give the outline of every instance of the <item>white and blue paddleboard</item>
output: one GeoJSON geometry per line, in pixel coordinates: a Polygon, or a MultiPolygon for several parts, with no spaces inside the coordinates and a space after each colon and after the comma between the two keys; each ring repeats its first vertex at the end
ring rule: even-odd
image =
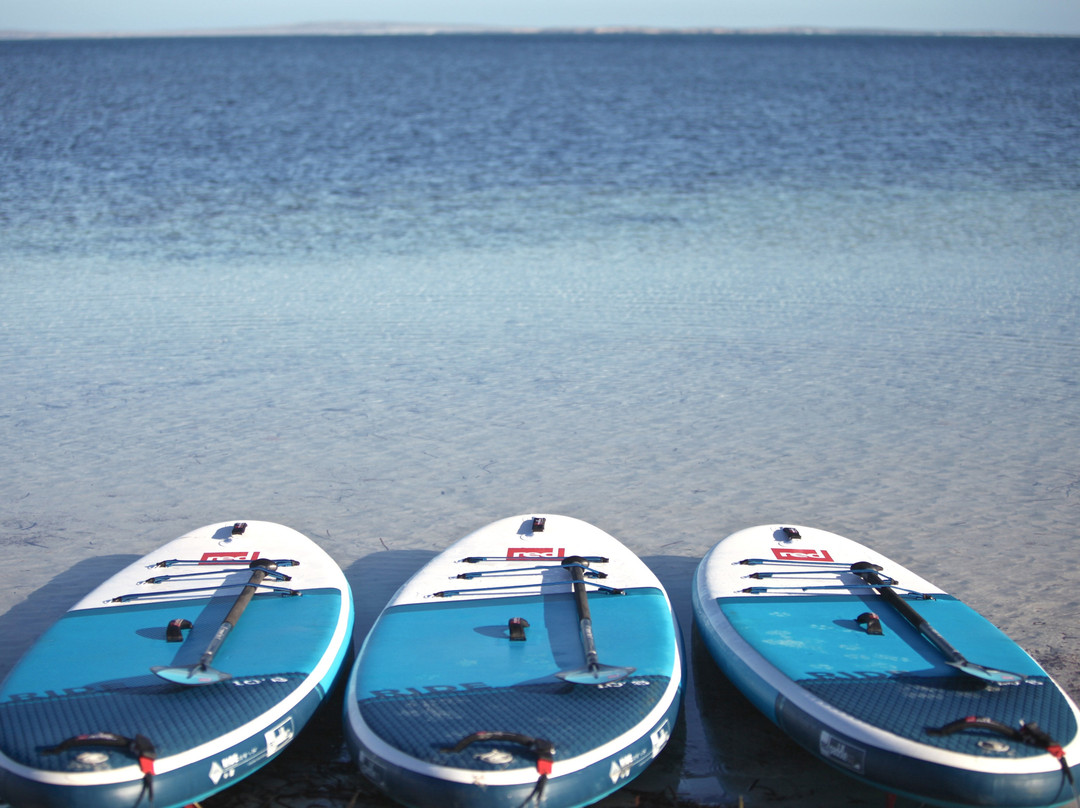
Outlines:
{"type": "Polygon", "coordinates": [[[702,638],[721,669],[764,714],[810,752],[840,770],[887,791],[935,805],[1029,808],[1067,804],[1076,799],[1080,763],[1079,714],[1073,702],[1032,658],[1004,634],[963,602],[871,549],[831,533],[806,527],[767,525],[743,530],[719,542],[700,563],[694,582],[693,609],[702,638]]]}
{"type": "Polygon", "coordinates": [[[373,626],[358,656],[346,695],[346,733],[362,772],[396,801],[418,808],[518,808],[523,805],[568,808],[590,804],[636,778],[663,749],[674,727],[681,699],[684,666],[679,633],[669,599],[659,580],[637,556],[610,535],[581,521],[558,515],[523,515],[500,520],[464,538],[430,561],[396,593],[373,626]]]}
{"type": "Polygon", "coordinates": [[[353,610],[350,590],[341,569],[324,551],[300,533],[277,524],[255,521],[212,525],[192,531],[115,574],[76,604],[37,641],[0,686],[0,799],[18,807],[117,808],[184,806],[214,793],[257,770],[286,747],[328,693],[351,642],[353,610]]]}

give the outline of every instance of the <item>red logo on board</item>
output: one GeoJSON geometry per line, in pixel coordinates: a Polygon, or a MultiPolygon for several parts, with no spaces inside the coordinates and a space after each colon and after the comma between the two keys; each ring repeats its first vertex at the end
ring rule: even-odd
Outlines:
{"type": "Polygon", "coordinates": [[[829,562],[834,561],[828,551],[805,548],[779,548],[775,547],[771,549],[778,560],[804,560],[825,561],[829,562]]]}
{"type": "Polygon", "coordinates": [[[544,548],[508,548],[506,557],[507,559],[522,558],[559,558],[564,557],[565,553],[564,547],[557,549],[549,547],[544,548]]]}
{"type": "Polygon", "coordinates": [[[223,562],[234,562],[253,561],[259,557],[259,551],[254,551],[249,555],[248,551],[211,551],[203,554],[198,564],[215,564],[223,562]]]}

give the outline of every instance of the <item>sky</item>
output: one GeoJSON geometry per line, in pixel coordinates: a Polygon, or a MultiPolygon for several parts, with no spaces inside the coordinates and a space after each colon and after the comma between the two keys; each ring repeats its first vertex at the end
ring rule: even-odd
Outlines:
{"type": "Polygon", "coordinates": [[[991,31],[1080,35],[1080,0],[457,0],[451,3],[442,0],[145,0],[0,0],[0,30],[80,33],[103,32],[155,32],[173,30],[210,29],[344,21],[361,22],[444,23],[503,26],[568,27],[627,26],[758,28],[800,26],[911,31],[991,31]]]}

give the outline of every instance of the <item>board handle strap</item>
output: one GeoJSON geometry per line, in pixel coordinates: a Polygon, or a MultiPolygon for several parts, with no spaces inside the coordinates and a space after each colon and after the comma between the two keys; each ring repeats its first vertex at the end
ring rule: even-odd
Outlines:
{"type": "Polygon", "coordinates": [[[1070,768],[1066,761],[1063,747],[1035,722],[1021,722],[1019,727],[1013,727],[988,717],[976,716],[967,716],[936,728],[926,728],[927,734],[934,736],[945,736],[968,730],[987,730],[995,732],[1017,742],[1043,749],[1058,760],[1070,784],[1075,782],[1070,768]]]}
{"type": "Polygon", "coordinates": [[[535,787],[519,808],[523,808],[533,801],[539,806],[542,801],[543,791],[552,769],[555,750],[553,743],[547,740],[513,732],[487,731],[477,731],[463,738],[453,747],[445,748],[440,751],[448,754],[459,753],[475,742],[496,741],[515,743],[526,747],[536,755],[536,768],[539,776],[535,787]]]}

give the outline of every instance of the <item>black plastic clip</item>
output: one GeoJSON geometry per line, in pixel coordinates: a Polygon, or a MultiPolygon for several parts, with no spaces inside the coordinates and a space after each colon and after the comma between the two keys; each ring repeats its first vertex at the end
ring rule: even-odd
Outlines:
{"type": "Polygon", "coordinates": [[[511,641],[526,641],[525,628],[528,628],[530,624],[524,618],[514,617],[509,620],[509,633],[511,641]]]}
{"type": "Polygon", "coordinates": [[[861,626],[866,625],[866,634],[875,635],[883,635],[879,616],[873,612],[866,612],[861,614],[856,618],[856,622],[861,626]]]}
{"type": "Polygon", "coordinates": [[[192,628],[192,623],[186,619],[174,619],[168,623],[166,630],[166,642],[182,642],[184,639],[182,632],[183,630],[192,628]]]}

